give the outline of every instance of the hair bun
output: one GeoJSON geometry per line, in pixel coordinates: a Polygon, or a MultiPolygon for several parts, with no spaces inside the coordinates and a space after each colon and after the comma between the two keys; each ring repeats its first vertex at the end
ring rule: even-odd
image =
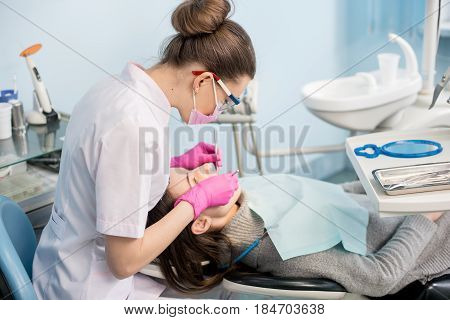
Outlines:
{"type": "Polygon", "coordinates": [[[183,36],[188,37],[206,33],[213,33],[220,27],[230,12],[231,8],[229,1],[225,0],[188,0],[180,4],[175,10],[172,15],[172,24],[176,31],[180,33],[183,36]]]}

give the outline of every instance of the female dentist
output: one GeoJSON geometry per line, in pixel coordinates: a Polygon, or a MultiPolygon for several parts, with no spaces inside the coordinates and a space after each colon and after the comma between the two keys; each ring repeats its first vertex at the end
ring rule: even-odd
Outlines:
{"type": "Polygon", "coordinates": [[[130,299],[158,297],[166,287],[146,277],[135,276],[140,269],[155,259],[200,212],[209,207],[226,204],[238,187],[236,177],[230,174],[219,175],[191,189],[165,218],[145,229],[147,214],[162,196],[168,184],[169,165],[192,168],[208,162],[221,163],[220,154],[215,154],[213,146],[201,143],[183,155],[169,159],[167,130],[170,107],[176,108],[184,122],[191,124],[207,123],[215,120],[217,114],[239,102],[237,98],[255,74],[255,56],[250,37],[241,26],[227,18],[231,4],[225,0],[192,0],[181,3],[172,14],[172,23],[177,33],[165,46],[159,63],[148,69],[129,63],[120,76],[107,79],[92,87],[74,108],[66,133],[53,209],[50,219],[42,234],[33,263],[33,284],[39,299],[130,299]]]}

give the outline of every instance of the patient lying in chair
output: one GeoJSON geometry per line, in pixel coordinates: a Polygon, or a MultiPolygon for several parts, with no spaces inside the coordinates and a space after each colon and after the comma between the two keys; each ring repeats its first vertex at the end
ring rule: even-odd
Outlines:
{"type": "MultiPolygon", "coordinates": [[[[187,226],[177,238],[159,257],[159,264],[169,286],[180,291],[190,293],[205,291],[220,283],[224,275],[235,267],[232,262],[257,239],[261,239],[258,245],[245,256],[240,262],[260,272],[268,272],[276,276],[307,278],[324,278],[333,280],[345,287],[348,292],[376,297],[395,293],[413,281],[420,280],[424,282],[449,272],[450,264],[450,214],[434,213],[388,218],[380,218],[373,208],[360,184],[355,183],[341,185],[347,194],[369,211],[366,242],[367,246],[367,255],[361,255],[347,251],[339,244],[319,252],[295,257],[283,260],[265,229],[264,220],[249,208],[245,190],[238,190],[227,205],[206,209],[197,219],[187,226]],[[209,261],[207,272],[213,276],[204,276],[204,261],[209,261]]],[[[210,166],[206,165],[191,171],[179,168],[171,169],[169,186],[164,196],[149,213],[147,225],[155,223],[171,210],[176,199],[196,184],[216,173],[209,170],[210,166]]]]}

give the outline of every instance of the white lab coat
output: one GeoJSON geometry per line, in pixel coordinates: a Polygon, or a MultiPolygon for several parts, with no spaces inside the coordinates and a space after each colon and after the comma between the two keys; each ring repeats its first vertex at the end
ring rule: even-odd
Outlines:
{"type": "Polygon", "coordinates": [[[157,298],[166,287],[148,277],[134,276],[121,280],[116,279],[109,269],[105,257],[105,235],[139,238],[143,236],[148,212],[162,196],[167,186],[169,169],[168,132],[167,127],[169,119],[170,104],[163,92],[140,66],[129,63],[118,78],[111,77],[93,86],[74,108],[66,133],[59,176],[51,218],[44,230],[37,248],[33,264],[33,284],[38,297],[42,299],[120,299],[157,298]]]}

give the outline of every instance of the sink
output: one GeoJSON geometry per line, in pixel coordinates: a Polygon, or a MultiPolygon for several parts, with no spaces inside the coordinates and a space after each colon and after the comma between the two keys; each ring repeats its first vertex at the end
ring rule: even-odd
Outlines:
{"type": "Polygon", "coordinates": [[[398,69],[395,81],[389,85],[382,85],[380,70],[357,73],[353,76],[312,82],[305,85],[302,89],[304,103],[310,112],[327,122],[342,128],[353,130],[372,131],[382,122],[400,110],[414,103],[423,83],[417,68],[417,60],[413,50],[405,40],[394,34],[389,34],[389,39],[399,44],[406,59],[406,69],[398,69]]]}

